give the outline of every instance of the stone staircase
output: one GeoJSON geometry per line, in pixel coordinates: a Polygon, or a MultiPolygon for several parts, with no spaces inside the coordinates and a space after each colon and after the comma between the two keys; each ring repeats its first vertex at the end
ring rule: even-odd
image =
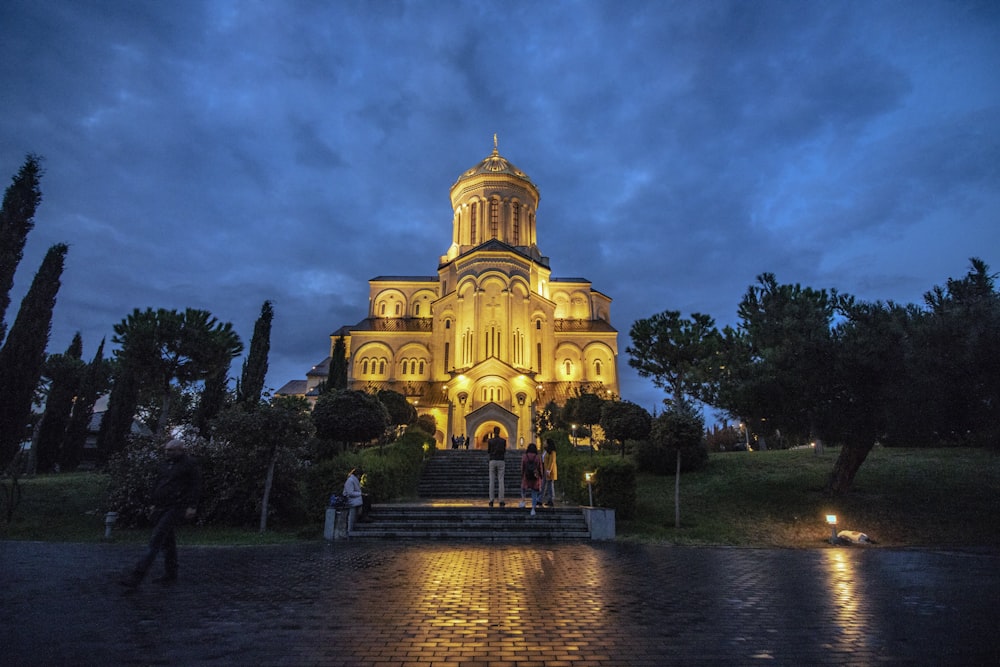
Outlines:
{"type": "MultiPolygon", "coordinates": [[[[488,501],[489,484],[488,469],[488,453],[484,450],[455,450],[450,449],[437,451],[426,464],[418,488],[418,496],[425,499],[464,498],[472,499],[479,498],[488,501]]],[[[505,459],[505,499],[520,498],[520,462],[523,452],[508,450],[505,459]]]]}
{"type": "Polygon", "coordinates": [[[509,450],[505,459],[505,507],[488,507],[488,457],[484,450],[439,450],[426,464],[418,490],[419,500],[411,503],[375,504],[363,521],[358,521],[350,532],[350,539],[440,539],[477,541],[590,540],[590,531],[582,509],[576,505],[551,508],[538,508],[535,516],[530,516],[530,496],[526,508],[519,508],[520,494],[520,460],[523,452],[509,450]]]}

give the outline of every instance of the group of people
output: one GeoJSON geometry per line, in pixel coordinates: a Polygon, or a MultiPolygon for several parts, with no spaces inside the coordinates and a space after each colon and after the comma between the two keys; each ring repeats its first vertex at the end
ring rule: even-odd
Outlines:
{"type": "Polygon", "coordinates": [[[469,439],[463,434],[456,436],[452,436],[451,441],[452,445],[452,449],[458,449],[464,446],[467,451],[469,448],[469,439]]]}
{"type": "MultiPolygon", "coordinates": [[[[527,496],[530,492],[531,504],[530,516],[536,516],[536,507],[546,506],[553,507],[555,503],[555,483],[558,478],[557,456],[555,445],[551,439],[547,439],[544,451],[540,455],[536,443],[529,443],[521,461],[520,469],[521,479],[520,488],[521,496],[519,507],[525,508],[527,496]]],[[[494,427],[492,436],[487,443],[489,466],[489,507],[494,507],[495,501],[499,503],[499,507],[505,507],[504,475],[507,444],[505,439],[501,437],[499,427],[494,427]]]]}
{"type": "MultiPolygon", "coordinates": [[[[197,462],[186,453],[184,442],[173,438],[164,445],[165,458],[151,492],[150,516],[154,529],[146,551],[121,583],[130,590],[138,587],[160,553],[164,555],[165,574],[156,578],[157,583],[169,584],[176,582],[178,575],[178,565],[175,530],[178,525],[195,517],[201,489],[201,475],[197,462]]],[[[556,449],[552,440],[547,438],[544,452],[540,454],[535,443],[530,443],[521,459],[521,509],[526,506],[526,496],[530,491],[532,516],[536,515],[536,508],[544,505],[553,507],[555,499],[555,483],[558,474],[556,449]]],[[[489,506],[493,507],[496,499],[502,509],[505,505],[504,476],[507,442],[500,434],[500,428],[495,426],[487,444],[489,463],[489,506]]],[[[362,493],[361,479],[364,472],[358,467],[351,470],[343,487],[343,495],[349,508],[348,532],[364,512],[369,499],[362,493]]],[[[452,439],[454,449],[464,444],[468,448],[468,441],[464,435],[452,439]]]]}

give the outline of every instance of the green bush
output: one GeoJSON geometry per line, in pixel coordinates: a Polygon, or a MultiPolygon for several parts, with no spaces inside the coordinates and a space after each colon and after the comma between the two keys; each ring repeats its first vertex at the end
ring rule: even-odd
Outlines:
{"type": "Polygon", "coordinates": [[[372,447],[356,452],[343,453],[310,466],[303,480],[307,511],[312,514],[327,506],[331,495],[342,493],[344,483],[351,469],[361,466],[364,471],[362,482],[364,492],[370,496],[373,502],[383,502],[415,496],[425,454],[423,445],[434,442],[431,437],[417,430],[410,430],[390,445],[379,448],[372,447]]]}
{"type": "MultiPolygon", "coordinates": [[[[223,441],[186,440],[187,453],[197,460],[202,474],[202,493],[196,521],[201,524],[219,524],[235,526],[251,526],[259,522],[266,470],[259,458],[252,453],[223,441]]],[[[119,525],[127,527],[146,525],[150,494],[163,459],[163,439],[150,436],[131,437],[123,451],[112,456],[108,465],[109,482],[108,509],[119,513],[119,525]]],[[[302,462],[292,452],[282,452],[277,461],[269,502],[269,517],[292,525],[304,519],[304,508],[297,479],[302,469],[302,462]]]]}
{"type": "Polygon", "coordinates": [[[618,454],[577,452],[571,449],[560,450],[558,462],[559,474],[557,489],[569,499],[582,505],[590,505],[590,491],[585,480],[585,473],[589,472],[593,473],[591,482],[594,506],[614,508],[617,517],[624,520],[632,517],[635,513],[637,493],[636,468],[629,459],[624,459],[618,454]]]}

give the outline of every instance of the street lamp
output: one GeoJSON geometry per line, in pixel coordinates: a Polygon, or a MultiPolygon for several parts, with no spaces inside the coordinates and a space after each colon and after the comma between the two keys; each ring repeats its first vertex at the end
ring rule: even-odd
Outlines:
{"type": "Polygon", "coordinates": [[[830,544],[837,544],[837,535],[836,530],[837,520],[837,516],[833,514],[826,515],[826,520],[828,524],[831,528],[830,544]]]}
{"type": "Polygon", "coordinates": [[[577,445],[577,437],[576,435],[577,427],[576,423],[571,425],[574,444],[574,449],[577,445]]]}
{"type": "Polygon", "coordinates": [[[596,474],[593,472],[584,472],[585,480],[588,486],[588,489],[590,506],[593,507],[594,505],[593,501],[592,484],[593,476],[596,474]]]}

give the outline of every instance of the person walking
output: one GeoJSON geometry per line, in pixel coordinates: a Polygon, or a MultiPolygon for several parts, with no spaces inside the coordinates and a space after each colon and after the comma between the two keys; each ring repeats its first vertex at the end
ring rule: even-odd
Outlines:
{"type": "Polygon", "coordinates": [[[554,484],[557,479],[558,474],[556,448],[552,438],[547,438],[546,443],[545,450],[543,454],[543,466],[545,475],[541,497],[543,504],[549,507],[554,507],[555,493],[555,488],[554,484]],[[548,497],[548,501],[546,503],[546,497],[548,497]]]}
{"type": "Polygon", "coordinates": [[[544,474],[541,459],[538,454],[536,443],[529,443],[526,452],[522,457],[521,464],[521,484],[522,488],[531,492],[531,516],[536,516],[536,508],[540,503],[540,494],[542,486],[544,474]]]}
{"type": "Polygon", "coordinates": [[[500,436],[500,427],[494,427],[492,436],[487,443],[489,466],[489,507],[494,507],[494,500],[498,498],[501,509],[505,506],[504,497],[504,474],[505,468],[506,440],[500,436]]]}
{"type": "Polygon", "coordinates": [[[152,509],[151,519],[154,527],[146,552],[127,577],[119,582],[128,589],[136,589],[142,581],[161,550],[164,555],[165,573],[153,581],[157,583],[170,584],[177,582],[179,566],[177,552],[175,528],[185,519],[190,520],[196,516],[201,489],[201,473],[196,461],[186,453],[184,442],[173,438],[164,445],[165,458],[150,494],[152,509]]]}

